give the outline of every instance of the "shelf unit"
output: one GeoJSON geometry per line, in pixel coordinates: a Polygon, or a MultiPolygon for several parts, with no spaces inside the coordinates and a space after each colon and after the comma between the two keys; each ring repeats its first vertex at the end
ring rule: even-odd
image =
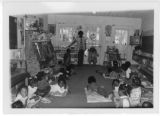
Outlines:
{"type": "MultiPolygon", "coordinates": [[[[60,47],[54,47],[54,49],[56,52],[57,60],[63,60],[64,55],[66,52],[66,48],[60,47]]],[[[71,61],[73,64],[77,64],[78,60],[78,50],[74,48],[72,49],[71,50],[71,61]]]]}
{"type": "Polygon", "coordinates": [[[153,83],[153,55],[148,53],[142,53],[144,52],[139,53],[133,52],[133,56],[132,59],[138,63],[140,64],[139,72],[146,76],[148,80],[152,83],[153,83]]]}

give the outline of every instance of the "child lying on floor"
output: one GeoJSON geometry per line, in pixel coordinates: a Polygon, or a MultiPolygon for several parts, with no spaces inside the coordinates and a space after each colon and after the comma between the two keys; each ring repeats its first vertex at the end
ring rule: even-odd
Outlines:
{"type": "Polygon", "coordinates": [[[62,96],[63,97],[67,95],[68,91],[68,86],[65,79],[64,80],[63,76],[60,76],[58,79],[58,83],[51,85],[50,95],[55,96],[62,96]]]}
{"type": "Polygon", "coordinates": [[[92,93],[93,92],[99,93],[98,94],[108,98],[111,98],[111,94],[108,93],[103,86],[99,87],[96,82],[96,78],[94,76],[90,76],[89,78],[88,76],[88,81],[87,90],[92,93]]]}

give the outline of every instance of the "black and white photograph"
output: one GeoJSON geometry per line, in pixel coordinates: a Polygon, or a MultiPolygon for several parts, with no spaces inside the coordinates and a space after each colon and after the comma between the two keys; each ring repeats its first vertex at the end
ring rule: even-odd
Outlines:
{"type": "Polygon", "coordinates": [[[12,111],[19,109],[25,110],[32,109],[53,109],[61,109],[70,110],[67,108],[78,109],[90,109],[95,110],[99,109],[116,111],[117,110],[133,110],[146,110],[151,111],[157,109],[158,96],[159,66],[156,59],[158,59],[156,44],[159,35],[157,26],[159,23],[159,19],[157,23],[158,7],[145,7],[145,4],[149,6],[149,2],[144,4],[141,9],[137,2],[137,9],[135,8],[129,3],[132,7],[130,9],[126,9],[123,7],[123,3],[112,3],[111,7],[105,7],[106,5],[110,6],[109,3],[98,2],[98,4],[104,7],[96,6],[97,2],[94,3],[82,2],[52,3],[28,2],[24,3],[18,2],[14,3],[10,2],[4,2],[4,17],[6,19],[5,24],[9,27],[4,29],[5,42],[7,46],[9,56],[5,60],[9,64],[8,69],[4,69],[8,76],[4,79],[8,81],[4,86],[10,88],[8,89],[3,88],[3,91],[8,92],[7,100],[9,103],[4,105],[12,111]],[[14,8],[20,4],[25,4],[23,9],[22,7],[14,8]],[[27,9],[34,9],[33,12],[27,9]],[[119,6],[117,10],[115,5],[119,6]],[[84,5],[84,9],[80,7],[84,5]],[[18,10],[24,10],[23,12],[18,10]],[[93,4],[93,6],[88,4],[93,4]]]}

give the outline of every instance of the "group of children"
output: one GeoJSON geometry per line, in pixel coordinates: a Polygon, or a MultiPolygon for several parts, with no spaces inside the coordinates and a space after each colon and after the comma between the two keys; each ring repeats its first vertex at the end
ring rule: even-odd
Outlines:
{"type": "Polygon", "coordinates": [[[40,101],[50,102],[52,101],[47,98],[50,96],[65,96],[70,92],[67,84],[67,80],[70,78],[72,69],[71,68],[72,66],[70,62],[70,56],[68,55],[70,52],[70,50],[67,50],[67,52],[64,56],[64,64],[63,61],[59,61],[58,64],[53,67],[53,66],[50,67],[42,70],[36,74],[36,76],[29,78],[28,82],[28,86],[23,86],[19,89],[15,99],[14,102],[13,104],[12,102],[12,108],[20,108],[31,107],[35,107],[35,104],[39,102],[40,101]]]}
{"type": "MultiPolygon", "coordinates": [[[[30,85],[21,87],[18,92],[14,103],[12,103],[12,108],[17,108],[34,107],[36,103],[40,101],[47,100],[48,102],[52,102],[46,97],[51,96],[65,96],[70,92],[67,83],[67,81],[71,75],[72,67],[70,59],[70,50],[68,49],[66,54],[64,56],[64,63],[61,62],[63,61],[59,61],[57,65],[51,68],[49,68],[37,73],[37,75],[28,80],[29,84],[30,85]]],[[[110,74],[109,75],[105,73],[100,73],[105,77],[107,76],[106,75],[110,77],[114,77],[112,84],[113,90],[111,91],[106,91],[106,89],[102,86],[98,86],[96,82],[96,78],[93,76],[88,77],[88,81],[87,90],[91,92],[96,92],[100,95],[104,96],[106,98],[110,99],[115,102],[115,107],[123,108],[136,107],[140,107],[149,108],[153,107],[152,103],[148,102],[145,102],[141,103],[141,98],[143,86],[141,84],[141,80],[137,74],[131,74],[131,71],[130,66],[131,66],[130,62],[126,62],[125,64],[122,64],[121,68],[116,72],[110,68],[107,72],[110,74]]]]}
{"type": "Polygon", "coordinates": [[[142,90],[145,91],[145,89],[141,84],[141,80],[137,73],[136,72],[132,73],[131,68],[131,63],[127,61],[123,64],[121,66],[118,70],[109,69],[106,74],[99,71],[96,71],[96,72],[101,74],[104,78],[112,79],[113,80],[112,84],[113,90],[112,92],[106,92],[106,90],[100,91],[102,92],[98,91],[99,87],[96,86],[96,82],[94,77],[89,77],[88,79],[89,89],[92,90],[97,91],[97,93],[98,93],[106,97],[106,96],[110,98],[114,101],[116,107],[121,107],[119,108],[128,107],[146,107],[150,108],[153,107],[152,103],[146,101],[146,102],[141,103],[142,90]],[[89,82],[90,78],[92,78],[92,83],[89,82]]]}
{"type": "Polygon", "coordinates": [[[69,89],[65,78],[63,74],[58,77],[56,81],[55,78],[50,78],[50,76],[44,72],[40,72],[35,76],[37,77],[32,77],[32,79],[29,79],[29,83],[28,87],[26,86],[20,87],[20,90],[18,91],[16,99],[13,101],[16,101],[12,104],[12,108],[19,108],[32,107],[41,100],[47,100],[48,102],[52,102],[46,97],[53,96],[66,96],[68,92],[68,88],[69,89]]]}

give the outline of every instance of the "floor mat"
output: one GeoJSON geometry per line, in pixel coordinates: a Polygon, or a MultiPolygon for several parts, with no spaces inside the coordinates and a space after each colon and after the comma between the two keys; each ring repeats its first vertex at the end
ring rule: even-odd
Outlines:
{"type": "Polygon", "coordinates": [[[112,102],[112,100],[104,97],[100,95],[95,92],[91,92],[87,91],[87,88],[84,88],[87,100],[87,103],[99,103],[108,102],[112,102]]]}

